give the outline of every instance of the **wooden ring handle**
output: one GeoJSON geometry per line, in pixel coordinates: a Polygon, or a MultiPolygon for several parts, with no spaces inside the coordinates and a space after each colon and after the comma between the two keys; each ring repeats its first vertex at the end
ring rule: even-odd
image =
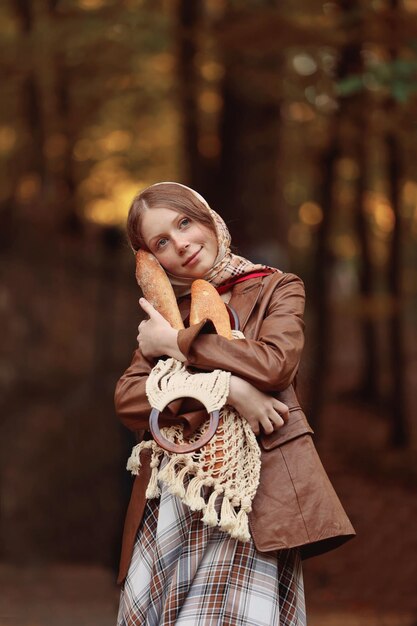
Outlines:
{"type": "Polygon", "coordinates": [[[158,420],[160,412],[157,408],[152,408],[149,419],[149,424],[151,433],[156,443],[162,448],[168,452],[182,454],[193,452],[198,450],[209,442],[214,435],[217,429],[220,415],[219,409],[209,413],[210,419],[210,423],[208,429],[198,441],[188,444],[177,444],[173,443],[164,437],[161,432],[159,427],[158,420]]]}
{"type": "Polygon", "coordinates": [[[240,330],[239,325],[239,320],[238,316],[236,312],[230,305],[226,303],[225,305],[228,312],[232,330],[240,330]]]}

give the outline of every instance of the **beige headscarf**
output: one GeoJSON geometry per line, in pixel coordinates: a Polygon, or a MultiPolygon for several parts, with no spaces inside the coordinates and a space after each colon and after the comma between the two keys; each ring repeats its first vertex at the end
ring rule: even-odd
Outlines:
{"type": "MultiPolygon", "coordinates": [[[[151,186],[153,187],[166,184],[174,184],[186,189],[195,195],[201,203],[206,206],[213,220],[215,228],[218,245],[218,252],[212,268],[203,278],[212,284],[217,287],[234,278],[253,272],[267,271],[274,272],[280,272],[280,270],[261,264],[255,264],[243,257],[232,253],[230,248],[231,240],[230,233],[224,221],[219,214],[212,209],[204,198],[196,191],[180,183],[168,181],[162,181],[151,186]]],[[[177,298],[190,294],[193,278],[185,278],[166,272],[169,279],[172,285],[177,298]]]]}

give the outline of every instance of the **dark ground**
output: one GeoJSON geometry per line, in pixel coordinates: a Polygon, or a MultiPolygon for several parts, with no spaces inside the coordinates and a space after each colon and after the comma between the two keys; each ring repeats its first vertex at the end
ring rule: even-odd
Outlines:
{"type": "MultiPolygon", "coordinates": [[[[378,468],[378,441],[383,442],[385,428],[372,412],[349,410],[337,403],[327,405],[320,451],[323,461],[358,533],[357,538],[331,553],[305,562],[304,570],[309,626],[415,626],[417,622],[416,566],[417,560],[417,534],[414,529],[417,516],[417,501],[413,485],[408,483],[409,477],[397,469],[404,454],[394,453],[385,470],[378,468]],[[351,449],[352,441],[358,428],[374,433],[373,452],[375,476],[370,469],[360,450],[354,464],[351,449]],[[347,427],[335,437],[330,425],[335,414],[341,419],[347,427]]],[[[0,626],[114,626],[117,609],[118,593],[113,572],[104,568],[63,564],[21,567],[3,564],[0,568],[0,626]]]]}

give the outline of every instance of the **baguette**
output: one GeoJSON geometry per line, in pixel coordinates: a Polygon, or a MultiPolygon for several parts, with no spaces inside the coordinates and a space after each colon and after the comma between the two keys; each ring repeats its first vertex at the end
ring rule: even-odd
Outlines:
{"type": "Polygon", "coordinates": [[[202,279],[197,279],[192,283],[191,292],[190,325],[196,324],[206,317],[211,320],[218,334],[230,340],[233,338],[228,311],[221,297],[215,288],[209,282],[202,279]]]}
{"type": "MultiPolygon", "coordinates": [[[[190,325],[195,324],[205,318],[210,319],[213,323],[218,334],[230,340],[233,339],[229,315],[224,302],[218,292],[209,282],[202,279],[197,279],[192,283],[191,292],[190,325]]],[[[220,415],[217,431],[217,443],[216,441],[214,472],[219,471],[222,467],[224,454],[223,450],[224,444],[224,440],[223,436],[224,432],[223,425],[224,420],[222,415],[220,415]]],[[[207,452],[207,463],[203,466],[206,470],[213,458],[207,452]]]]}
{"type": "Polygon", "coordinates": [[[144,296],[170,324],[174,329],[179,330],[184,328],[184,326],[172,286],[163,268],[154,255],[149,252],[140,249],[136,254],[136,279],[142,291],[144,296]]]}

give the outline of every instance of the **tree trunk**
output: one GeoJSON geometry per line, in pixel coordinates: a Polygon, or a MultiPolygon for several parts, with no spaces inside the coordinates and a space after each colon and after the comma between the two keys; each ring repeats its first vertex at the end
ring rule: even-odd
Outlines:
{"type": "MultiPolygon", "coordinates": [[[[248,71],[249,65],[253,68],[254,59],[248,56],[236,56],[232,51],[222,50],[224,73],[221,89],[223,106],[219,129],[221,150],[219,159],[217,180],[218,202],[226,221],[236,222],[234,243],[242,253],[247,255],[255,261],[263,261],[271,265],[280,265],[287,249],[287,227],[283,228],[283,224],[278,205],[278,167],[280,128],[280,103],[278,98],[272,99],[267,91],[255,93],[249,84],[242,89],[243,78],[248,71]]],[[[274,70],[278,75],[280,62],[276,55],[272,58],[264,57],[258,61],[260,73],[274,70]]]]}
{"type": "MultiPolygon", "coordinates": [[[[402,307],[403,299],[401,285],[402,279],[401,245],[402,241],[401,204],[402,155],[399,140],[396,133],[396,125],[391,122],[386,138],[390,202],[394,215],[394,225],[391,238],[388,262],[388,290],[393,304],[388,328],[389,358],[392,385],[391,390],[390,414],[392,419],[390,442],[394,447],[403,447],[407,445],[409,439],[408,434],[405,395],[406,360],[404,346],[404,333],[402,313],[402,307]]],[[[386,105],[387,117],[391,120],[397,119],[397,104],[391,96],[386,105]]],[[[396,31],[395,20],[388,24],[388,29],[392,34],[391,41],[401,43],[401,39],[396,31]]],[[[399,13],[400,7],[398,0],[390,0],[389,5],[393,16],[399,13]]],[[[389,50],[389,58],[393,61],[398,57],[396,45],[392,45],[389,50]]]]}
{"type": "MultiPolygon", "coordinates": [[[[357,183],[357,199],[355,215],[355,225],[360,247],[361,259],[359,274],[359,289],[362,302],[367,303],[371,301],[374,291],[374,274],[369,243],[369,235],[365,213],[364,201],[366,190],[366,165],[367,161],[365,151],[366,125],[363,118],[366,110],[362,99],[360,105],[361,115],[360,130],[358,134],[357,159],[359,170],[359,177],[357,183]]],[[[360,317],[362,353],[363,354],[362,369],[359,385],[359,395],[365,400],[374,402],[378,400],[378,390],[379,368],[377,331],[376,325],[371,315],[367,312],[360,317]]],[[[365,311],[369,311],[369,307],[365,307],[365,311]]]]}
{"type": "Polygon", "coordinates": [[[179,0],[178,6],[177,25],[178,91],[182,125],[182,136],[185,166],[184,175],[187,182],[191,187],[203,191],[204,175],[202,161],[198,146],[199,134],[198,109],[198,97],[199,93],[198,82],[198,75],[196,67],[196,56],[198,51],[197,40],[197,34],[202,7],[201,0],[179,0]]]}
{"type": "Polygon", "coordinates": [[[315,279],[312,286],[311,299],[311,304],[314,311],[314,330],[312,334],[314,338],[314,345],[311,352],[313,366],[311,376],[311,392],[308,404],[309,408],[309,420],[317,435],[319,434],[320,424],[320,415],[324,401],[325,389],[325,381],[327,376],[330,347],[331,317],[329,296],[330,292],[330,278],[332,270],[333,260],[329,250],[329,240],[332,227],[334,197],[333,190],[335,166],[340,154],[338,131],[340,116],[340,110],[335,116],[330,130],[331,138],[330,144],[322,157],[320,170],[322,171],[320,202],[323,210],[323,218],[318,228],[314,264],[315,269],[313,273],[315,279]]]}
{"type": "MultiPolygon", "coordinates": [[[[356,128],[353,148],[355,159],[358,165],[358,178],[356,182],[354,208],[354,226],[359,244],[360,251],[359,290],[363,312],[359,320],[360,328],[362,363],[358,389],[359,395],[363,400],[374,402],[378,400],[378,390],[379,368],[377,328],[367,305],[372,299],[374,292],[375,278],[369,242],[369,232],[365,210],[365,197],[367,185],[367,157],[366,153],[367,125],[367,118],[369,107],[366,94],[362,92],[345,99],[346,114],[352,118],[356,128]]],[[[360,43],[355,43],[347,47],[345,55],[346,59],[343,75],[356,74],[363,74],[363,63],[360,43]]]]}
{"type": "Polygon", "coordinates": [[[390,184],[390,199],[395,218],[390,247],[388,262],[388,288],[391,298],[392,306],[388,329],[389,337],[389,360],[392,382],[390,409],[389,413],[392,420],[390,442],[395,447],[404,447],[408,442],[408,435],[405,400],[405,384],[406,368],[404,348],[404,334],[402,314],[401,271],[401,223],[400,200],[401,158],[399,143],[393,130],[387,134],[386,141],[388,160],[388,169],[390,184]]]}
{"type": "Polygon", "coordinates": [[[55,61],[55,83],[57,114],[60,126],[60,133],[65,137],[64,150],[57,188],[58,201],[61,208],[61,213],[59,221],[64,231],[70,234],[80,234],[82,229],[82,224],[81,219],[76,210],[75,202],[76,184],[74,170],[73,152],[75,141],[75,135],[71,113],[71,100],[70,96],[71,78],[70,72],[61,56],[57,55],[55,61]]]}
{"type": "MultiPolygon", "coordinates": [[[[19,176],[26,174],[33,174],[37,177],[40,189],[44,187],[46,175],[46,163],[44,153],[45,135],[41,103],[38,81],[34,67],[30,66],[23,80],[21,93],[22,113],[25,123],[28,137],[19,155],[19,176]]],[[[33,7],[30,0],[19,0],[12,5],[23,37],[29,37],[33,30],[33,7]]],[[[41,212],[41,207],[37,205],[36,210],[41,212]]]]}
{"type": "MultiPolygon", "coordinates": [[[[389,342],[390,354],[389,361],[391,370],[392,384],[390,408],[390,415],[392,420],[390,438],[391,445],[395,447],[405,447],[409,440],[406,411],[405,392],[406,361],[404,347],[404,333],[402,313],[402,305],[403,301],[401,285],[402,271],[401,246],[402,242],[401,205],[402,156],[400,145],[393,120],[397,119],[397,104],[391,96],[386,105],[387,117],[391,122],[386,138],[390,201],[394,216],[394,225],[391,238],[388,262],[388,288],[392,304],[391,314],[389,322],[389,342]]],[[[390,40],[395,42],[398,38],[396,31],[395,15],[399,13],[400,5],[398,0],[390,0],[390,5],[392,20],[387,26],[392,35],[390,40]]],[[[392,45],[389,51],[391,62],[395,60],[398,54],[396,45],[392,45]]]]}

